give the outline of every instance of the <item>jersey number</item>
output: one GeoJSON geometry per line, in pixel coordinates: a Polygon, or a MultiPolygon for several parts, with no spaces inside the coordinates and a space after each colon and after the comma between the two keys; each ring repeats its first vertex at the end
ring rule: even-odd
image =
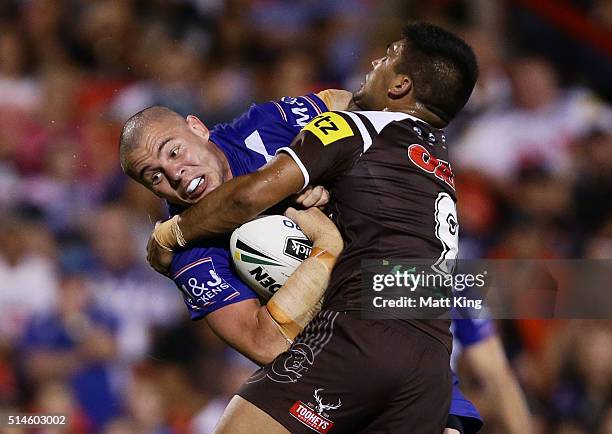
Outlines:
{"type": "Polygon", "coordinates": [[[436,236],[442,244],[443,249],[442,253],[434,265],[437,270],[443,273],[452,273],[455,267],[455,263],[458,253],[458,235],[459,227],[455,202],[448,193],[440,192],[435,202],[435,221],[436,225],[435,232],[436,236]]]}

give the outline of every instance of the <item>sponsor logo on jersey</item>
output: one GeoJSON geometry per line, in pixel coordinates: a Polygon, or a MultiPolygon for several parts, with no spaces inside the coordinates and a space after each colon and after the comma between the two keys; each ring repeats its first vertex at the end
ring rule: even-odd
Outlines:
{"type": "Polygon", "coordinates": [[[284,251],[285,255],[286,255],[299,261],[303,261],[310,255],[312,248],[312,243],[307,239],[291,237],[286,239],[284,251]]]}
{"type": "Polygon", "coordinates": [[[192,309],[199,310],[211,305],[219,294],[229,294],[223,299],[225,301],[238,295],[238,292],[228,283],[217,274],[211,258],[204,258],[189,264],[178,271],[173,278],[183,294],[185,300],[192,309]],[[192,276],[185,280],[186,276],[192,276]],[[192,273],[197,273],[196,277],[192,273]]]}
{"type": "Polygon", "coordinates": [[[408,147],[407,151],[409,159],[418,167],[424,171],[435,175],[439,179],[443,181],[453,189],[455,189],[454,176],[450,164],[443,160],[437,158],[433,155],[423,146],[419,144],[413,144],[408,147]]]}
{"type": "Polygon", "coordinates": [[[342,404],[340,399],[338,399],[337,403],[325,403],[320,394],[324,389],[320,388],[315,390],[313,395],[315,399],[315,403],[310,402],[306,403],[302,401],[296,401],[292,406],[289,411],[291,415],[303,424],[315,431],[322,434],[328,433],[334,424],[329,418],[329,416],[326,412],[330,410],[334,410],[340,408],[342,404]]]}
{"type": "Polygon", "coordinates": [[[312,119],[310,123],[303,128],[303,129],[311,132],[326,146],[337,141],[354,135],[354,133],[345,119],[339,114],[331,112],[326,112],[312,119]]]}

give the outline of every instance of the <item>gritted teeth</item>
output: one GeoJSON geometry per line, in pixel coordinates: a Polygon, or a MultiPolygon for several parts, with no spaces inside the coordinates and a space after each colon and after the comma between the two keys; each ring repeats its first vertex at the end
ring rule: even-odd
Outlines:
{"type": "Polygon", "coordinates": [[[186,190],[186,192],[189,196],[190,195],[193,193],[203,180],[203,178],[201,177],[196,177],[198,178],[194,178],[189,184],[186,190]]]}

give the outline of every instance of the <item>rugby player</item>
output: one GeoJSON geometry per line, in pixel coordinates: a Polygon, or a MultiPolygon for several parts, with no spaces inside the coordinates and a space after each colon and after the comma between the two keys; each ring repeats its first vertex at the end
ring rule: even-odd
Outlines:
{"type": "MultiPolygon", "coordinates": [[[[207,140],[197,134],[201,129],[201,122],[195,118],[184,119],[177,114],[161,107],[149,108],[131,117],[126,123],[121,139],[120,154],[126,173],[169,202],[173,214],[191,205],[188,200],[180,198],[181,183],[172,183],[167,174],[177,173],[187,167],[194,169],[184,155],[204,151],[212,146],[211,153],[199,156],[199,160],[217,167],[229,165],[232,169],[220,178],[225,182],[233,176],[251,172],[264,165],[276,149],[288,145],[292,139],[308,121],[323,111],[333,108],[347,108],[352,94],[339,90],[329,90],[296,98],[286,97],[278,101],[253,106],[242,116],[229,124],[218,125],[212,129],[207,140]],[[135,137],[144,137],[144,130],[159,124],[161,131],[176,129],[180,131],[173,140],[181,145],[179,157],[148,159],[147,164],[153,168],[159,166],[159,174],[153,172],[152,177],[165,178],[153,182],[134,172],[135,151],[145,145],[135,137]],[[183,127],[191,121],[197,136],[190,136],[183,127]],[[258,137],[262,146],[247,146],[252,137],[258,137]]],[[[177,252],[173,259],[171,276],[180,290],[193,320],[205,319],[213,331],[232,346],[257,363],[264,364],[288,347],[287,341],[278,334],[275,327],[270,327],[270,317],[263,312],[254,292],[239,279],[231,268],[227,237],[177,252]],[[264,321],[253,321],[261,315],[264,321]],[[211,281],[211,272],[217,277],[211,281]]],[[[448,426],[481,426],[481,421],[473,405],[462,396],[455,386],[448,426]]],[[[307,207],[326,205],[329,198],[326,190],[316,187],[299,196],[295,201],[307,207]]],[[[209,173],[202,164],[195,164],[198,173],[209,173]]],[[[194,177],[184,172],[182,176],[188,181],[194,177]]],[[[473,429],[459,432],[469,433],[478,431],[473,429]]],[[[172,155],[173,148],[168,148],[168,156],[172,155]]],[[[194,200],[198,200],[205,194],[199,194],[194,200]]]]}
{"type": "MultiPolygon", "coordinates": [[[[122,167],[127,174],[169,203],[170,213],[175,214],[196,202],[224,182],[234,177],[254,172],[272,158],[276,150],[289,144],[302,127],[337,101],[346,106],[351,97],[349,92],[333,90],[251,106],[249,110],[231,123],[218,125],[210,131],[195,115],[184,118],[167,108],[153,107],[137,113],[125,123],[120,140],[120,155],[122,167]],[[154,145],[153,152],[148,151],[154,145]]],[[[229,247],[229,237],[224,235],[179,252],[175,255],[169,275],[181,291],[192,320],[204,319],[215,333],[227,343],[258,364],[268,363],[288,347],[287,339],[280,335],[265,306],[261,304],[254,291],[238,278],[232,268],[229,247]]],[[[297,198],[297,202],[307,207],[326,201],[326,190],[315,188],[297,198]]],[[[307,233],[311,227],[303,221],[299,223],[307,233]]],[[[324,222],[320,215],[321,224],[334,226],[330,221],[324,222]]],[[[325,290],[319,287],[315,291],[325,290]]]]}
{"type": "MultiPolygon", "coordinates": [[[[222,167],[228,164],[232,169],[220,178],[225,182],[233,176],[251,172],[262,166],[277,149],[287,145],[313,117],[330,108],[347,108],[352,94],[341,90],[327,90],[316,94],[283,98],[279,101],[254,105],[243,115],[231,123],[218,125],[212,128],[207,141],[206,135],[200,136],[201,122],[195,118],[185,118],[162,107],[149,108],[132,116],[125,124],[121,139],[120,156],[126,173],[168,202],[172,214],[177,213],[190,205],[189,199],[180,199],[181,183],[172,183],[168,177],[187,168],[213,177],[202,163],[190,164],[188,154],[204,152],[197,158],[211,166],[222,167]],[[148,160],[147,164],[153,168],[158,167],[159,175],[155,172],[150,176],[166,178],[150,181],[135,172],[134,165],[139,149],[145,144],[136,137],[144,137],[145,129],[160,125],[160,131],[179,129],[173,140],[181,146],[178,158],[164,158],[164,153],[158,158],[148,160]],[[252,137],[258,137],[262,146],[247,146],[252,137]],[[194,125],[195,136],[188,134],[189,121],[194,125]]],[[[256,294],[240,280],[231,267],[227,236],[180,251],[174,256],[170,275],[180,290],[193,320],[205,320],[218,336],[256,363],[266,364],[288,347],[287,340],[279,334],[276,327],[271,327],[271,318],[263,311],[256,294]]],[[[482,423],[474,406],[462,396],[455,379],[448,427],[467,427],[454,432],[475,433],[482,423]]],[[[329,198],[326,189],[310,188],[295,200],[305,207],[326,205],[329,198]]],[[[194,176],[184,172],[182,176],[189,182],[194,176]]],[[[172,147],[167,150],[168,157],[174,152],[172,147]]],[[[199,200],[205,194],[199,194],[194,200],[199,200]]]]}
{"type": "Polygon", "coordinates": [[[472,51],[462,40],[438,27],[422,23],[407,26],[402,39],[390,45],[386,56],[373,62],[373,67],[361,89],[353,95],[356,106],[387,111],[369,112],[328,112],[316,117],[294,141],[292,147],[279,150],[277,157],[257,172],[229,180],[179,216],[157,226],[149,243],[149,261],[158,271],[167,272],[172,256],[169,251],[199,238],[217,236],[236,227],[266,209],[309,185],[322,183],[332,188],[332,212],[347,245],[337,264],[321,311],[286,351],[255,374],[231,402],[219,426],[219,432],[326,432],[333,426],[335,432],[392,432],[435,433],[443,430],[450,399],[450,375],[448,367],[451,340],[447,322],[426,320],[362,320],[359,296],[361,258],[412,258],[451,259],[456,256],[457,232],[454,185],[442,128],[465,104],[476,82],[477,68],[472,51]]]}

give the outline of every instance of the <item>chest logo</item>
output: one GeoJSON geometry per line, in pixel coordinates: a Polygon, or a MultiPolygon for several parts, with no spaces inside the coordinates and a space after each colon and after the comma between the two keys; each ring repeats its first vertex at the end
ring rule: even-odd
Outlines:
{"type": "Polygon", "coordinates": [[[413,144],[408,147],[407,151],[409,159],[419,168],[428,173],[433,174],[439,179],[443,181],[454,190],[455,188],[454,176],[450,164],[443,160],[437,158],[433,155],[423,146],[419,144],[413,144]]]}

